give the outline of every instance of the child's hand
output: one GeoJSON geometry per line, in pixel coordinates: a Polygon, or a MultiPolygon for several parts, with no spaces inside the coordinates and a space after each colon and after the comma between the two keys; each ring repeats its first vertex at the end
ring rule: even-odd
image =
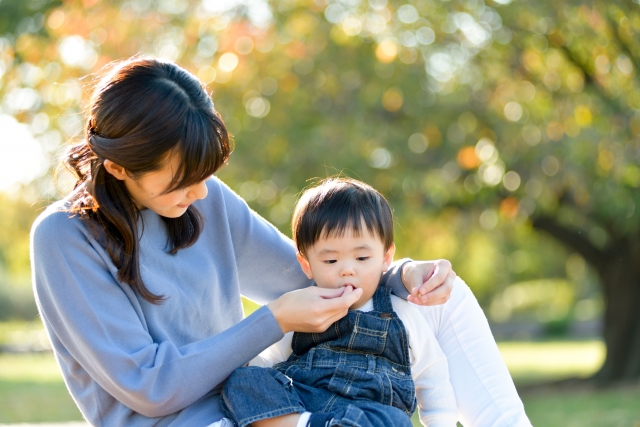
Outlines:
{"type": "Polygon", "coordinates": [[[362,295],[362,289],[358,289],[348,286],[336,289],[322,288],[314,286],[286,293],[276,300],[269,303],[268,307],[274,315],[284,334],[290,331],[305,332],[323,332],[333,323],[346,315],[350,306],[359,300],[362,295]]]}
{"type": "Polygon", "coordinates": [[[448,301],[453,288],[453,284],[457,274],[452,269],[451,262],[443,259],[434,261],[412,261],[403,265],[402,278],[405,287],[410,293],[408,300],[414,304],[427,306],[443,304],[448,301]]]}

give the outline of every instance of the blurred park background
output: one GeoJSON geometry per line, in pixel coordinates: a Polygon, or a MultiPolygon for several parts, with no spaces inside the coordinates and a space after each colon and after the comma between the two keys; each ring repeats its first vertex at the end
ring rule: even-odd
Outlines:
{"type": "Polygon", "coordinates": [[[82,137],[83,111],[95,73],[112,60],[148,54],[173,60],[196,74],[207,86],[236,143],[230,163],[218,175],[249,202],[250,206],[290,236],[288,223],[297,195],[312,179],[342,173],[368,182],[388,197],[396,214],[398,255],[422,259],[447,258],[472,289],[485,310],[534,426],[640,426],[640,74],[640,0],[399,0],[0,0],[0,367],[0,423],[80,420],[60,377],[38,318],[30,286],[29,227],[43,207],[69,190],[69,178],[62,171],[54,181],[55,162],[64,144],[82,137]]]}

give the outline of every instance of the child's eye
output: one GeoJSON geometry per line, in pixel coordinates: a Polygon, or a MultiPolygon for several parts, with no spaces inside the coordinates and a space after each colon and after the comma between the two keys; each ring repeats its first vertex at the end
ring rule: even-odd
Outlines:
{"type": "Polygon", "coordinates": [[[357,257],[357,260],[360,261],[365,261],[369,259],[371,257],[365,256],[361,257],[357,257]]]}
{"type": "Polygon", "coordinates": [[[326,264],[332,264],[336,262],[336,260],[324,260],[326,261],[322,261],[326,264]]]}

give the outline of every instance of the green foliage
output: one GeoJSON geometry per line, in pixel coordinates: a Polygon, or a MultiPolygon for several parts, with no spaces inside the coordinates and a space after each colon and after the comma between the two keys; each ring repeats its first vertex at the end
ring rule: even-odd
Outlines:
{"type": "Polygon", "coordinates": [[[0,251],[0,322],[12,319],[33,319],[37,317],[37,312],[30,287],[29,230],[38,212],[36,207],[38,204],[31,203],[22,198],[9,197],[5,194],[0,193],[0,251]]]}
{"type": "Polygon", "coordinates": [[[0,321],[14,320],[18,319],[27,320],[31,320],[36,319],[38,314],[31,289],[27,284],[19,286],[5,282],[0,282],[0,321]]]}
{"type": "MultiPolygon", "coordinates": [[[[640,129],[640,100],[637,75],[640,11],[630,0],[621,2],[449,0],[371,1],[313,0],[272,1],[249,9],[243,1],[233,3],[188,0],[103,2],[84,0],[48,4],[41,29],[22,27],[0,40],[2,111],[29,125],[48,155],[82,128],[81,112],[91,78],[79,80],[112,60],[148,53],[173,59],[203,79],[235,140],[235,152],[220,176],[245,198],[253,208],[288,234],[288,221],[297,196],[311,179],[342,172],[370,183],[389,197],[397,217],[399,254],[417,258],[448,257],[484,303],[513,283],[540,278],[567,279],[576,289],[576,300],[593,297],[593,272],[589,269],[580,277],[567,275],[568,251],[531,231],[530,219],[543,215],[582,232],[594,247],[604,249],[639,229],[640,145],[635,135],[640,129]],[[12,102],[21,94],[34,102],[12,102]]],[[[37,188],[51,188],[50,178],[44,177],[37,188]]],[[[24,269],[25,247],[17,255],[24,269]]],[[[37,15],[23,8],[20,13],[37,15]]]]}
{"type": "Polygon", "coordinates": [[[29,231],[34,220],[39,212],[35,204],[21,198],[10,197],[0,192],[0,228],[2,232],[0,235],[0,284],[2,275],[22,279],[26,272],[28,276],[29,266],[29,231]]]}

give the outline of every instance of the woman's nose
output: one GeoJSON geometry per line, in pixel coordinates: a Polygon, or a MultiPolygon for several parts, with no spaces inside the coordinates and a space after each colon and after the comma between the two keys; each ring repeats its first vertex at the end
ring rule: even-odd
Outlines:
{"type": "Polygon", "coordinates": [[[208,189],[206,185],[206,180],[193,185],[189,187],[188,195],[193,198],[196,199],[203,199],[207,196],[208,192],[208,189]]]}

